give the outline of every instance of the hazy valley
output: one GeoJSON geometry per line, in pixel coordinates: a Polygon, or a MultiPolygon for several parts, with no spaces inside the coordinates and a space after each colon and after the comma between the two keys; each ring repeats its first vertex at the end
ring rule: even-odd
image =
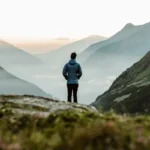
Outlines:
{"type": "Polygon", "coordinates": [[[149,39],[150,35],[150,23],[148,23],[139,26],[135,26],[131,24],[127,24],[123,29],[108,39],[100,36],[90,36],[84,39],[71,43],[49,52],[44,54],[32,55],[17,48],[12,45],[2,41],[0,47],[1,58],[0,62],[1,66],[11,73],[18,77],[27,81],[35,84],[47,93],[61,100],[66,100],[67,91],[66,88],[66,83],[62,75],[62,70],[65,64],[69,61],[70,57],[70,53],[76,51],[78,54],[77,61],[81,64],[83,71],[83,76],[80,82],[80,87],[78,95],[80,103],[85,104],[89,104],[93,102],[99,94],[101,94],[107,90],[113,82],[121,73],[143,57],[150,49],[149,39]]]}

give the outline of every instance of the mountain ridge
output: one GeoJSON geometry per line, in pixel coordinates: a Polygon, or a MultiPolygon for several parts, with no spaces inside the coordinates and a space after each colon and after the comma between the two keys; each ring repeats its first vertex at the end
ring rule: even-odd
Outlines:
{"type": "Polygon", "coordinates": [[[0,94],[24,94],[40,96],[51,97],[51,96],[43,91],[37,86],[31,83],[21,79],[15,76],[8,72],[3,68],[0,65],[0,94]]]}
{"type": "Polygon", "coordinates": [[[107,45],[108,44],[113,44],[113,43],[121,41],[129,38],[129,36],[132,37],[130,36],[135,36],[133,35],[141,30],[141,28],[145,27],[146,28],[150,26],[150,22],[149,22],[147,23],[146,23],[142,25],[136,25],[136,26],[131,23],[127,23],[122,29],[112,36],[104,41],[101,41],[91,45],[81,53],[81,59],[82,57],[85,61],[85,64],[88,61],[89,61],[90,57],[92,57],[93,54],[94,56],[94,52],[99,51],[102,47],[107,45]],[[85,56],[86,58],[84,58],[84,54],[85,56]],[[87,61],[85,60],[87,59],[87,61]]]}
{"type": "Polygon", "coordinates": [[[66,59],[70,58],[70,53],[75,52],[79,53],[87,47],[92,43],[95,43],[101,40],[104,40],[105,38],[105,37],[94,35],[95,36],[90,36],[85,38],[71,43],[54,50],[51,51],[47,53],[38,55],[34,55],[36,56],[47,63],[51,64],[54,60],[54,64],[57,64],[58,60],[62,60],[61,61],[60,63],[64,63],[66,59]],[[56,59],[53,58],[57,56],[58,58],[56,62],[56,59]]]}
{"type": "Polygon", "coordinates": [[[43,64],[43,62],[39,59],[34,56],[33,56],[30,54],[18,48],[13,45],[2,40],[0,40],[0,62],[1,66],[3,64],[17,64],[15,65],[20,64],[43,64]],[[6,60],[7,58],[7,62],[6,60]],[[16,59],[17,58],[19,59],[16,59]]]}
{"type": "Polygon", "coordinates": [[[149,105],[150,106],[149,100],[150,94],[149,90],[150,86],[150,50],[145,56],[132,66],[125,71],[116,79],[108,90],[101,95],[97,97],[96,101],[91,104],[97,108],[98,108],[102,107],[104,111],[109,111],[107,110],[113,109],[118,112],[125,113],[150,113],[149,105]]]}

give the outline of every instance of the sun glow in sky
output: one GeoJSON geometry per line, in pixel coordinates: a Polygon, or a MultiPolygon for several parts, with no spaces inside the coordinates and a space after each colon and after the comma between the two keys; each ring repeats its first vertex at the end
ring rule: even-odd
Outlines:
{"type": "Polygon", "coordinates": [[[17,40],[22,39],[29,39],[52,38],[60,37],[77,38],[81,38],[93,34],[97,34],[105,36],[111,36],[122,28],[125,24],[130,22],[136,25],[145,23],[150,21],[150,10],[149,8],[150,4],[150,0],[0,0],[0,38],[17,40]]]}

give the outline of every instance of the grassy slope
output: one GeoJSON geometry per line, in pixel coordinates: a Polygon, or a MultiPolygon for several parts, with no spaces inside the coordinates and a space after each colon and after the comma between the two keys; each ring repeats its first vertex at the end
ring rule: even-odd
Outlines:
{"type": "Polygon", "coordinates": [[[140,61],[136,63],[121,74],[114,82],[108,91],[107,91],[102,95],[97,98],[96,102],[93,103],[93,104],[97,109],[101,108],[105,111],[109,111],[110,109],[114,109],[116,112],[121,113],[133,113],[133,114],[137,113],[150,114],[150,68],[150,52],[148,52],[140,61]],[[118,98],[120,98],[123,96],[127,96],[125,95],[130,95],[130,96],[121,101],[118,102],[114,101],[118,98]]]}
{"type": "Polygon", "coordinates": [[[14,114],[11,110],[7,103],[6,103],[1,106],[0,111],[0,149],[5,150],[40,150],[150,150],[150,117],[146,116],[139,116],[134,118],[130,117],[122,116],[118,116],[113,113],[100,114],[95,112],[90,112],[86,111],[84,112],[74,111],[76,110],[61,111],[54,114],[50,114],[48,117],[44,118],[40,116],[36,115],[26,115],[14,114]]]}

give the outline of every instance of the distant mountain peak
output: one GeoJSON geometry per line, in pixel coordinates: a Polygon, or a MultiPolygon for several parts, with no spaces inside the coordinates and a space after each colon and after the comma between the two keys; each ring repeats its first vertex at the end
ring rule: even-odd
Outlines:
{"type": "Polygon", "coordinates": [[[124,28],[131,28],[135,27],[135,25],[131,23],[127,23],[124,28]]]}
{"type": "Polygon", "coordinates": [[[87,37],[101,37],[98,35],[90,35],[87,37]]]}
{"type": "Polygon", "coordinates": [[[96,35],[90,35],[86,38],[98,38],[102,37],[106,38],[103,36],[98,35],[94,34],[96,35]]]}
{"type": "Polygon", "coordinates": [[[91,35],[90,35],[84,38],[83,40],[90,40],[99,39],[104,40],[108,38],[100,35],[95,35],[97,34],[93,35],[95,34],[91,35]]]}

